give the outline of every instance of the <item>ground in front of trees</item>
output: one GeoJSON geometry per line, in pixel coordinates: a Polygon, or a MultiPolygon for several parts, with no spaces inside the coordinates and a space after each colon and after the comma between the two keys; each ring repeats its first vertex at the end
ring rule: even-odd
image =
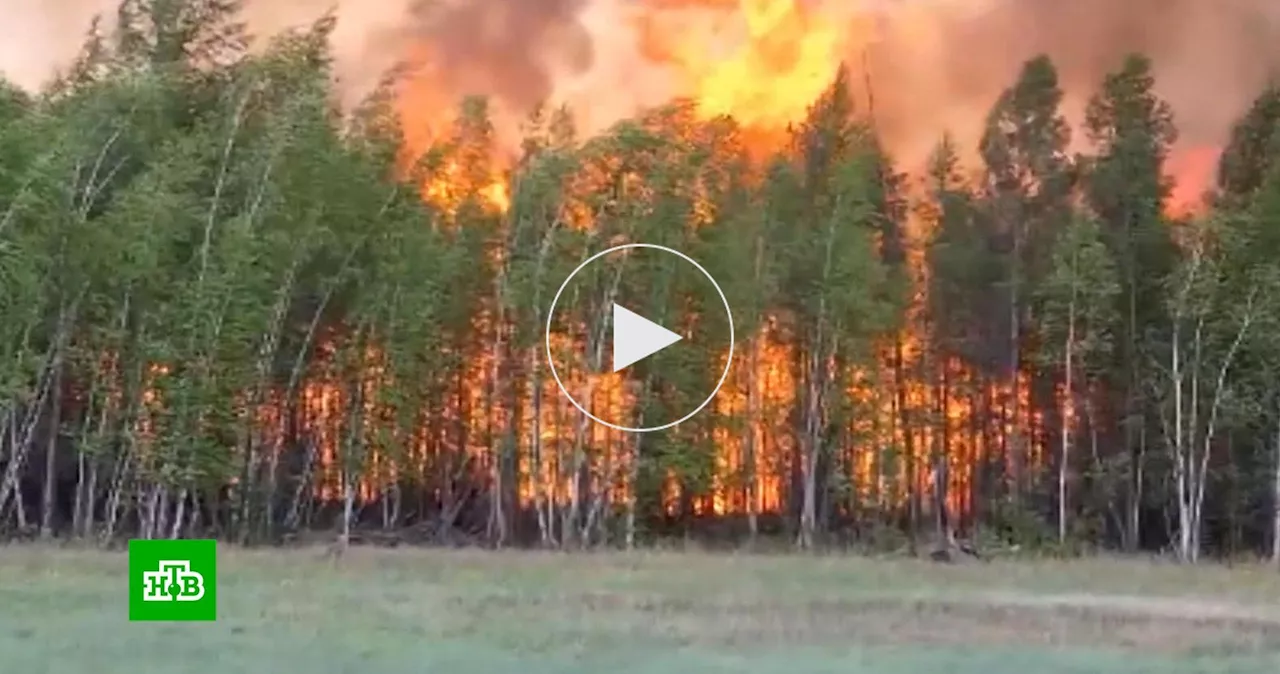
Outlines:
{"type": "Polygon", "coordinates": [[[219,621],[212,623],[168,624],[127,622],[126,554],[29,546],[0,547],[0,670],[18,673],[62,672],[195,674],[304,672],[308,674],[410,672],[520,673],[786,673],[981,674],[1275,672],[1280,664],[1280,573],[1262,566],[1193,568],[1136,560],[1004,561],[950,566],[914,560],[691,553],[598,554],[352,549],[336,564],[316,550],[222,551],[219,561],[219,621]]]}

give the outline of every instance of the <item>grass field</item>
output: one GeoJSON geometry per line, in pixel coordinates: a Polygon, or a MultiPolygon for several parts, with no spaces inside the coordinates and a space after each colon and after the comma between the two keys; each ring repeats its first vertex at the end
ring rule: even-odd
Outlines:
{"type": "Polygon", "coordinates": [[[218,622],[169,624],[127,622],[126,554],[26,546],[0,547],[0,673],[112,674],[261,672],[265,674],[410,673],[506,674],[723,673],[1052,674],[1280,672],[1280,572],[1262,567],[1180,567],[1142,561],[1004,562],[951,566],[904,560],[688,553],[606,554],[352,549],[339,565],[322,559],[318,550],[220,552],[218,622]]]}

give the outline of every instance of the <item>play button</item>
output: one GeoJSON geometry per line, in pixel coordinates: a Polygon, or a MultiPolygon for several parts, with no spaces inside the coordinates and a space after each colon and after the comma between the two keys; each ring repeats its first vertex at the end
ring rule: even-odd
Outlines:
{"type": "Polygon", "coordinates": [[[615,373],[632,364],[674,344],[684,338],[679,335],[615,303],[613,303],[613,349],[612,366],[615,373]]]}
{"type": "Polygon", "coordinates": [[[725,294],[704,266],[682,252],[657,244],[634,243],[611,247],[588,257],[565,278],[547,308],[545,342],[548,368],[561,394],[589,419],[615,430],[630,432],[660,431],[676,426],[709,407],[727,379],[733,362],[734,334],[732,316],[725,294]]]}

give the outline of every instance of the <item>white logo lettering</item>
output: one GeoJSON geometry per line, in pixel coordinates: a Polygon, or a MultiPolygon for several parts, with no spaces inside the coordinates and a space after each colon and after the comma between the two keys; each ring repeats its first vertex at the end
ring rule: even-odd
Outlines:
{"type": "Polygon", "coordinates": [[[205,592],[203,575],[190,570],[190,562],[186,560],[180,561],[160,561],[158,570],[143,572],[143,601],[198,601],[203,597],[205,592]]]}

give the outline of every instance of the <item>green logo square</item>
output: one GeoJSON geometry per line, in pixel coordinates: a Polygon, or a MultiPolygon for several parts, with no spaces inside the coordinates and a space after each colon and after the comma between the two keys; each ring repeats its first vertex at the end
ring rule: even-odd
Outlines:
{"type": "Polygon", "coordinates": [[[135,621],[216,621],[217,600],[216,593],[216,540],[130,540],[128,545],[129,557],[129,620],[135,621]]]}

